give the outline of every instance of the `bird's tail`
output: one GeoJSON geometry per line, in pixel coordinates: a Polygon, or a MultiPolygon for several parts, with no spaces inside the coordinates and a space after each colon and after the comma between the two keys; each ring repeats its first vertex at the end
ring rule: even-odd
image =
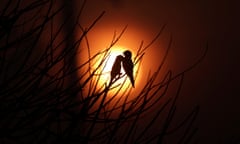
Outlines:
{"type": "Polygon", "coordinates": [[[135,88],[135,83],[133,77],[131,77],[130,80],[133,88],[135,88]]]}

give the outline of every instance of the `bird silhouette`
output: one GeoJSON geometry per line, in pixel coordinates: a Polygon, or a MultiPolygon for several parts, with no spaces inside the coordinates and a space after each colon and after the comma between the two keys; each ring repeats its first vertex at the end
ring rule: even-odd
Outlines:
{"type": "Polygon", "coordinates": [[[128,50],[127,50],[122,54],[124,54],[124,58],[122,60],[122,64],[125,72],[129,78],[133,87],[135,87],[134,83],[133,70],[133,65],[134,67],[131,57],[132,57],[132,53],[128,50]]]}
{"type": "Polygon", "coordinates": [[[113,81],[114,80],[120,77],[121,73],[120,70],[121,72],[121,63],[123,59],[123,56],[119,55],[116,57],[116,58],[114,63],[112,67],[111,74],[111,76],[110,85],[113,81]]]}

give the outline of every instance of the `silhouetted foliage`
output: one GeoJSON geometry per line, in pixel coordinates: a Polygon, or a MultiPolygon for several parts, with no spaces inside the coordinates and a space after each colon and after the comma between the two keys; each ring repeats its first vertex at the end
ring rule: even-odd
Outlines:
{"type": "MultiPolygon", "coordinates": [[[[63,17],[68,8],[65,4],[54,0],[15,1],[11,0],[2,2],[0,12],[0,113],[1,117],[0,122],[0,143],[3,144],[19,143],[17,144],[36,143],[106,143],[110,144],[115,143],[168,143],[169,136],[178,133],[174,138],[176,143],[190,143],[197,130],[193,124],[199,111],[199,106],[194,107],[187,116],[183,116],[182,121],[179,121],[177,125],[171,125],[176,112],[176,102],[179,98],[181,88],[183,84],[185,73],[195,67],[204,58],[206,51],[198,61],[186,70],[174,76],[170,70],[166,73],[161,81],[156,80],[159,74],[160,74],[172,43],[171,37],[164,57],[161,61],[156,71],[148,75],[148,80],[142,89],[135,98],[129,99],[132,94],[130,85],[125,91],[123,95],[119,92],[124,84],[115,86],[105,84],[98,88],[101,71],[111,52],[111,49],[122,36],[127,29],[126,26],[119,35],[114,35],[111,44],[105,49],[90,57],[80,65],[76,65],[75,59],[81,42],[91,43],[87,38],[87,34],[104,15],[103,11],[92,23],[88,28],[84,28],[79,21],[79,17],[83,15],[82,11],[86,1],[83,1],[78,11],[76,20],[69,21],[68,17],[63,17]],[[164,98],[168,92],[168,88],[173,81],[179,81],[176,94],[168,98],[164,98]],[[73,38],[75,29],[81,30],[81,36],[73,38]],[[99,64],[94,70],[91,66],[98,58],[99,64]],[[116,89],[116,93],[109,98],[109,91],[116,89]]],[[[141,63],[144,57],[144,54],[159,37],[165,28],[165,24],[160,31],[150,43],[145,46],[142,41],[133,60],[134,65],[141,63]]],[[[125,74],[115,78],[111,83],[115,83],[119,79],[125,77],[125,74]]],[[[89,51],[92,48],[88,46],[89,51]]]]}

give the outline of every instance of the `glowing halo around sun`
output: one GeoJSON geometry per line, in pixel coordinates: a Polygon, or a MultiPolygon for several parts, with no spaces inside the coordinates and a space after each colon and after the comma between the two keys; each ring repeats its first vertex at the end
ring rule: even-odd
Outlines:
{"type": "Polygon", "coordinates": [[[144,51],[140,50],[142,44],[141,43],[144,38],[144,43],[148,44],[152,37],[148,32],[144,31],[143,32],[144,28],[139,26],[140,25],[129,26],[127,30],[126,29],[121,37],[120,35],[124,28],[121,23],[108,23],[104,22],[98,24],[95,28],[90,31],[85,39],[81,43],[78,49],[78,54],[76,58],[76,63],[79,68],[78,72],[78,76],[80,79],[80,84],[83,90],[81,97],[87,97],[96,95],[104,90],[108,85],[110,81],[111,77],[110,75],[113,64],[117,55],[123,55],[124,50],[128,50],[132,52],[132,60],[134,64],[133,74],[135,82],[135,88],[133,88],[129,79],[125,74],[122,68],[121,72],[124,76],[113,84],[112,84],[108,93],[108,97],[115,96],[115,93],[119,97],[124,97],[128,95],[132,99],[136,97],[141,91],[147,79],[147,75],[143,74],[149,74],[149,70],[157,67],[155,61],[155,60],[159,60],[160,54],[156,51],[152,50],[144,51]],[[107,49],[109,49],[108,54],[104,62],[101,63],[104,58],[107,49]],[[112,42],[119,38],[116,43],[112,46],[112,42]],[[144,54],[144,56],[140,55],[144,54]],[[138,59],[141,58],[141,60],[138,59]]]}
{"type": "MultiPolygon", "coordinates": [[[[134,60],[135,54],[131,49],[121,46],[114,46],[110,49],[110,53],[109,54],[103,63],[101,68],[100,68],[96,71],[96,75],[95,80],[98,79],[98,88],[100,85],[100,87],[104,85],[108,85],[110,81],[111,77],[110,75],[112,67],[115,61],[115,59],[118,55],[122,55],[123,57],[123,52],[126,50],[130,50],[132,53],[132,60],[134,60]]],[[[122,66],[121,67],[121,78],[119,79],[115,82],[113,84],[111,87],[116,87],[109,91],[110,94],[114,94],[118,89],[119,87],[120,89],[119,94],[122,92],[126,91],[127,89],[132,87],[131,83],[127,76],[126,77],[125,72],[122,66]]],[[[134,64],[134,68],[133,73],[134,71],[135,84],[137,85],[136,73],[138,69],[139,64],[134,64]]],[[[99,63],[97,62],[93,65],[93,69],[96,69],[99,63]]]]}

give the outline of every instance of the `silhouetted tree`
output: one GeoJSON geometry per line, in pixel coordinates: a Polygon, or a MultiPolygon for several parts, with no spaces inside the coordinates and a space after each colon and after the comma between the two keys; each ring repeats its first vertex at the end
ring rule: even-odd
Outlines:
{"type": "MultiPolygon", "coordinates": [[[[92,30],[97,22],[101,20],[105,12],[103,12],[90,24],[88,28],[82,28],[80,21],[80,16],[88,15],[81,12],[85,5],[86,1],[82,2],[79,11],[76,12],[71,9],[73,1],[42,0],[26,1],[19,0],[15,1],[11,0],[5,0],[1,2],[0,11],[0,113],[1,117],[0,122],[0,143],[5,144],[16,143],[20,144],[33,143],[121,143],[168,143],[169,135],[176,134],[174,142],[183,143],[190,143],[197,130],[193,124],[197,116],[199,109],[199,105],[192,109],[187,116],[183,116],[182,120],[176,125],[171,125],[176,112],[176,101],[178,100],[185,73],[192,69],[204,58],[206,50],[201,58],[190,67],[177,75],[173,75],[171,69],[166,73],[161,81],[156,78],[160,74],[172,43],[171,37],[165,55],[156,71],[152,74],[148,75],[148,79],[143,88],[133,100],[129,98],[132,94],[130,85],[124,92],[124,94],[119,93],[125,83],[115,86],[105,84],[97,88],[104,64],[109,56],[111,49],[122,36],[128,27],[125,27],[119,35],[114,35],[111,44],[105,49],[90,57],[80,65],[75,64],[78,50],[81,42],[91,43],[87,38],[88,32],[92,30]],[[180,81],[177,87],[177,93],[169,98],[164,98],[168,91],[169,85],[174,81],[180,81]],[[100,63],[95,69],[91,67],[97,58],[100,63]],[[81,30],[81,36],[75,37],[75,30],[81,30]],[[115,94],[111,94],[111,99],[109,91],[116,89],[115,94]],[[82,67],[88,66],[87,70],[82,67]],[[79,71],[83,72],[78,75],[79,71]],[[87,93],[83,91],[87,89],[87,93]]],[[[133,63],[129,62],[131,58],[128,52],[125,52],[125,56],[122,61],[126,73],[130,78],[134,88],[134,82],[132,74],[132,66],[138,64],[143,60],[144,54],[159,37],[162,33],[165,27],[164,25],[160,31],[152,41],[145,46],[141,43],[136,55],[133,59],[133,63]]],[[[126,75],[116,76],[118,72],[111,76],[116,79],[110,83],[114,83],[119,79],[126,75]]],[[[90,50],[90,46],[86,47],[90,50]]]]}

